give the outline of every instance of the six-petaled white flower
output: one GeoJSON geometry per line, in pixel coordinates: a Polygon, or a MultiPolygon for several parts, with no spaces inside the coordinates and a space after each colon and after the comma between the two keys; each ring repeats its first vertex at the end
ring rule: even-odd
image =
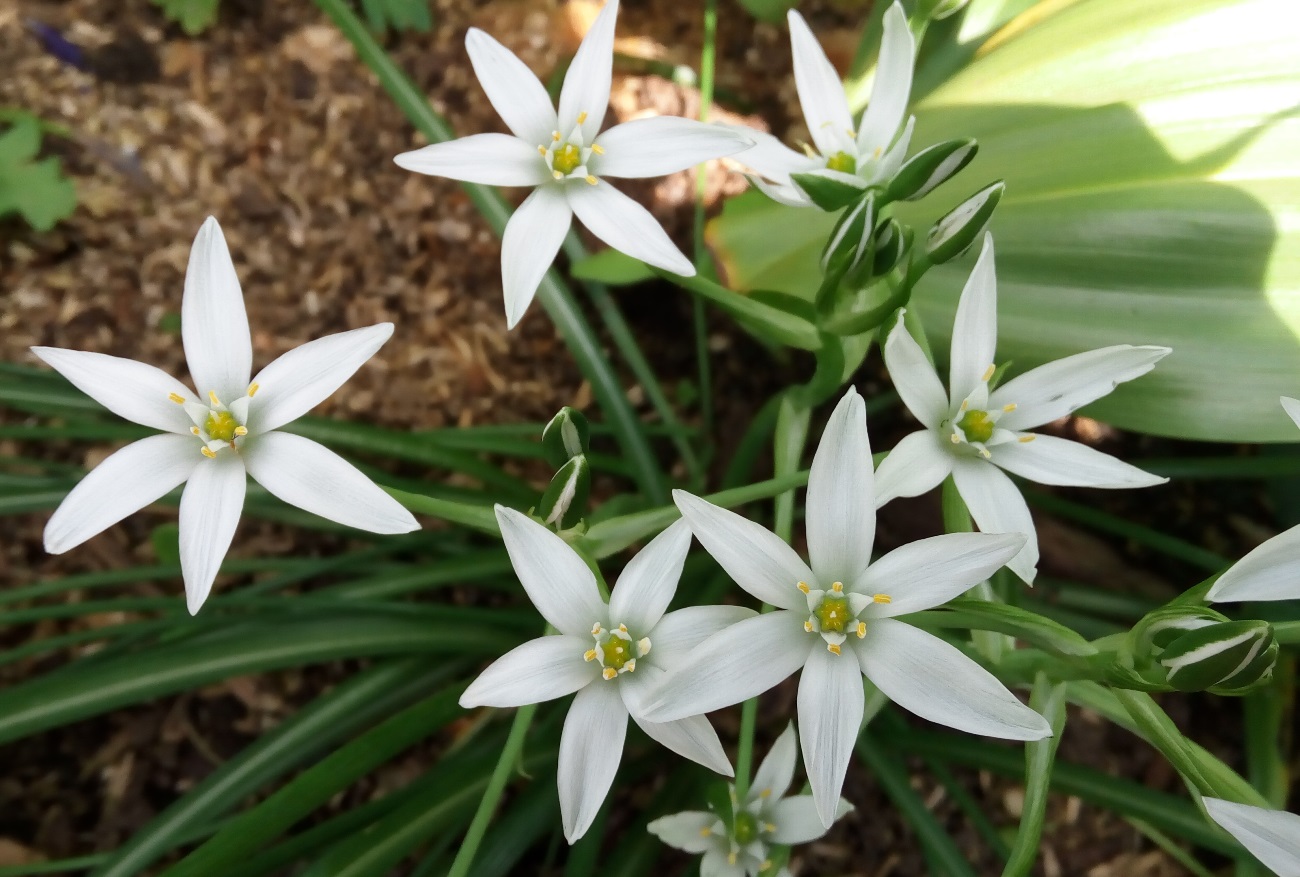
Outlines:
{"type": "Polygon", "coordinates": [[[1206,796],[1203,801],[1207,812],[1214,821],[1236,839],[1242,846],[1279,877],[1300,877],[1300,815],[1231,802],[1206,796]]]}
{"type": "Polygon", "coordinates": [[[940,605],[977,584],[1015,555],[1025,541],[1021,534],[948,534],[908,544],[871,563],[876,518],[870,449],[863,401],[851,388],[831,415],[810,469],[805,510],[810,568],[786,542],[758,524],[680,490],[673,496],[700,543],[742,588],[778,610],[733,625],[704,641],[646,705],[649,718],[664,721],[715,710],[761,694],[802,667],[798,696],[798,716],[805,766],[823,825],[830,826],[864,710],[863,673],[890,699],[920,716],[968,732],[1029,741],[1051,734],[1047,721],[1016,699],[998,680],[955,647],[898,617],[940,605]]]}
{"type": "Polygon", "coordinates": [[[910,96],[916,45],[901,6],[895,1],[885,14],[881,50],[871,99],[858,127],[854,127],[841,80],[801,15],[792,9],[788,14],[796,87],[809,132],[815,146],[806,146],[803,153],[792,150],[770,135],[755,132],[756,145],[737,159],[755,172],[751,179],[769,198],[793,206],[811,206],[813,202],[792,178],[791,174],[814,174],[863,189],[886,182],[899,170],[909,146],[914,120],[910,119],[896,140],[910,96]]]}
{"type": "Polygon", "coordinates": [[[510,559],[530,599],[557,634],[542,636],[511,650],[483,671],[460,698],[461,706],[509,707],[546,701],[577,692],[562,729],[557,774],[564,835],[572,844],[587,831],[611,785],[622,755],[628,716],[661,745],[729,777],[733,770],[710,723],[698,714],[669,722],[648,721],[640,707],[648,690],[710,634],[755,614],[751,610],[730,606],[697,606],[664,614],[674,594],[691,541],[691,530],[680,520],[651,541],[623,570],[607,604],[601,599],[594,575],[574,549],[543,525],[518,512],[497,505],[496,514],[510,559]]]}
{"type": "Polygon", "coordinates": [[[902,439],[881,464],[876,477],[876,505],[929,491],[951,475],[976,524],[985,532],[1019,532],[1026,537],[1025,547],[1007,566],[1026,582],[1032,584],[1039,556],[1035,528],[1025,500],[1003,469],[1032,481],[1052,485],[1116,488],[1148,487],[1168,481],[1077,442],[1029,432],[1106,395],[1119,384],[1147,373],[1172,350],[1166,347],[1118,345],[1069,356],[1031,370],[991,390],[997,334],[997,299],[992,235],[986,234],[979,259],[961,294],[952,335],[948,392],[900,318],[886,340],[883,357],[902,400],[925,428],[902,439]]]}
{"type": "MultiPolygon", "coordinates": [[[[688,811],[659,818],[646,827],[666,844],[689,853],[701,854],[700,877],[757,877],[761,873],[770,873],[772,866],[769,856],[772,847],[807,843],[823,836],[829,829],[822,824],[810,795],[786,796],[794,774],[797,752],[797,741],[794,725],[790,724],[761,763],[743,800],[739,798],[734,785],[728,786],[732,812],[729,826],[716,812],[688,811]]],[[[848,801],[840,798],[835,815],[836,819],[853,809],[848,801]]],[[[789,870],[781,867],[772,877],[789,877],[789,870]]]]}
{"type": "Polygon", "coordinates": [[[751,133],[676,117],[656,117],[630,121],[600,132],[610,93],[617,0],[610,0],[592,25],[564,78],[557,113],[539,79],[512,53],[482,30],[469,29],[465,46],[486,95],[514,136],[487,132],[397,155],[395,162],[406,170],[482,184],[537,187],[508,221],[502,243],[502,280],[508,325],[513,328],[522,317],[576,216],[594,235],[612,247],[649,264],[685,276],[693,276],[694,268],[646,209],[605,182],[605,178],[648,178],[672,173],[751,147],[751,133]]]}
{"type": "Polygon", "coordinates": [[[252,357],[250,333],[239,283],[219,224],[210,217],[199,230],[191,252],[182,301],[182,340],[197,394],[154,366],[98,353],[41,347],[32,351],[93,399],[121,417],[166,432],[137,441],[112,454],[82,480],[55,511],[45,530],[45,550],[55,554],[67,551],[186,482],[179,510],[180,557],[189,612],[196,613],[207,597],[236,528],[244,501],[247,473],[280,499],[333,521],[377,533],[405,533],[419,528],[411,514],[349,463],[316,442],[278,430],[328,397],[380,348],[393,332],[392,324],[384,323],[317,339],[282,355],[250,380],[252,357]]]}

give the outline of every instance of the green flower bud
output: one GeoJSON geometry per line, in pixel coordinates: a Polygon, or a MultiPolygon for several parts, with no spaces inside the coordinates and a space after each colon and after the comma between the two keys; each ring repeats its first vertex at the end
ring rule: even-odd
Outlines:
{"type": "Polygon", "coordinates": [[[911,157],[896,173],[888,186],[887,195],[890,200],[918,200],[960,172],[975,156],[978,148],[975,140],[969,138],[948,141],[930,146],[911,157]]]}
{"type": "Polygon", "coordinates": [[[586,417],[572,407],[564,406],[543,429],[542,438],[543,449],[547,460],[554,467],[562,467],[573,458],[585,454],[589,448],[589,426],[586,417]]]}
{"type": "Polygon", "coordinates": [[[964,253],[981,236],[1000,200],[1006,186],[1001,180],[980,190],[938,221],[929,232],[926,245],[926,253],[931,264],[942,264],[964,253]]]}
{"type": "Polygon", "coordinates": [[[821,267],[826,276],[841,276],[857,267],[862,261],[866,253],[874,231],[875,209],[875,192],[868,192],[866,196],[844,212],[837,222],[822,254],[821,267]]]}
{"type": "Polygon", "coordinates": [[[966,6],[969,0],[940,0],[935,5],[929,16],[931,20],[935,21],[944,19],[958,12],[966,6]]]}
{"type": "Polygon", "coordinates": [[[863,197],[866,185],[855,177],[842,173],[811,172],[791,174],[791,178],[800,189],[821,209],[828,212],[837,211],[863,197]],[[847,180],[859,180],[856,185],[847,180]]]}
{"type": "Polygon", "coordinates": [[[1231,621],[1208,625],[1182,634],[1163,650],[1158,662],[1166,669],[1166,682],[1176,690],[1185,691],[1209,690],[1221,694],[1239,694],[1271,678],[1279,649],[1272,627],[1266,621],[1231,621]]]}
{"type": "Polygon", "coordinates": [[[872,276],[882,276],[894,268],[904,256],[909,245],[909,235],[905,235],[902,225],[894,218],[876,228],[872,272],[872,276]]]}
{"type": "Polygon", "coordinates": [[[567,462],[555,475],[543,495],[535,513],[545,523],[558,529],[566,529],[573,526],[581,519],[586,506],[590,488],[590,468],[585,455],[578,455],[567,462]]]}

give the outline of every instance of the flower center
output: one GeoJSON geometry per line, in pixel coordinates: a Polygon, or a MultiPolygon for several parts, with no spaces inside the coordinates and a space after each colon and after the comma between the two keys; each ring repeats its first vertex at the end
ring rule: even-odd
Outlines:
{"type": "Polygon", "coordinates": [[[809,615],[803,626],[807,633],[819,633],[826,643],[828,651],[837,655],[841,654],[841,647],[850,631],[860,639],[866,636],[867,622],[859,617],[866,607],[875,603],[887,604],[892,601],[888,594],[869,595],[845,592],[842,582],[834,582],[829,590],[818,590],[810,588],[805,582],[798,582],[797,587],[806,597],[809,615]]]}
{"type": "Polygon", "coordinates": [[[966,411],[957,423],[957,427],[962,431],[969,442],[986,442],[993,436],[995,421],[990,417],[988,411],[972,409],[966,411]]]}
{"type": "Polygon", "coordinates": [[[851,174],[855,173],[857,166],[857,161],[856,157],[840,150],[826,159],[826,169],[851,174]]]}
{"type": "Polygon", "coordinates": [[[591,633],[595,642],[594,647],[584,652],[584,660],[588,662],[596,661],[603,667],[602,676],[605,680],[612,680],[621,674],[635,672],[637,661],[651,651],[651,642],[648,637],[635,641],[625,624],[619,624],[615,629],[607,630],[598,621],[593,627],[591,633]]]}
{"type": "Polygon", "coordinates": [[[571,143],[567,143],[553,153],[552,170],[566,176],[574,171],[582,163],[582,155],[579,147],[571,143]]]}
{"type": "Polygon", "coordinates": [[[735,814],[732,835],[736,843],[742,847],[751,843],[760,836],[760,828],[757,820],[753,814],[746,810],[742,810],[735,814]]]}
{"type": "Polygon", "coordinates": [[[226,411],[212,411],[207,418],[204,429],[211,438],[225,442],[232,442],[236,436],[236,430],[240,425],[231,412],[226,411]]]}
{"type": "Polygon", "coordinates": [[[208,458],[215,458],[220,450],[227,448],[237,451],[240,441],[250,432],[245,425],[248,418],[249,402],[260,387],[255,383],[249,386],[247,394],[227,405],[220,400],[213,390],[208,393],[209,404],[188,400],[173,392],[168,397],[171,401],[182,406],[192,422],[191,433],[201,441],[200,451],[208,458]]]}
{"type": "Polygon", "coordinates": [[[818,620],[821,630],[843,633],[851,615],[849,604],[847,598],[828,595],[822,598],[818,606],[813,610],[813,614],[818,620]]]}
{"type": "Polygon", "coordinates": [[[591,185],[596,185],[599,179],[590,172],[587,166],[593,154],[602,155],[605,151],[597,144],[586,145],[581,126],[587,118],[587,113],[583,112],[577,116],[577,123],[567,138],[563,137],[559,131],[553,131],[551,142],[537,147],[553,178],[558,181],[570,178],[581,178],[591,185]]]}

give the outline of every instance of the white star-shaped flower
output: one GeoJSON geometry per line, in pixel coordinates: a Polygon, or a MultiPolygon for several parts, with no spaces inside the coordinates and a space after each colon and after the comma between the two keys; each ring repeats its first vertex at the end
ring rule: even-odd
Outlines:
{"type": "Polygon", "coordinates": [[[901,166],[910,142],[914,119],[909,119],[900,137],[895,139],[905,114],[912,84],[915,44],[902,7],[895,1],[885,14],[883,36],[871,100],[855,130],[841,80],[800,13],[791,9],[788,14],[795,81],[805,120],[814,144],[801,153],[788,148],[772,135],[755,132],[756,145],[739,159],[756,173],[751,179],[769,198],[793,206],[811,206],[813,202],[792,179],[791,174],[814,174],[864,189],[888,181],[901,166]]]}
{"type": "MultiPolygon", "coordinates": [[[[650,823],[647,828],[666,844],[689,853],[702,854],[700,877],[756,877],[773,866],[768,857],[772,846],[790,846],[810,842],[824,836],[829,829],[822,824],[811,795],[786,796],[794,774],[798,740],[792,723],[778,739],[756,772],[753,783],[742,801],[738,796],[734,785],[729,786],[732,813],[730,826],[714,812],[687,811],[660,818],[650,823]]],[[[836,812],[837,819],[853,808],[841,797],[836,812]]],[[[789,877],[789,869],[781,868],[773,877],[789,877]]]]}
{"type": "Polygon", "coordinates": [[[952,533],[911,543],[870,562],[876,520],[870,450],[863,401],[851,388],[833,411],[814,457],[807,487],[806,526],[811,568],[788,544],[762,526],[683,491],[674,492],[677,505],[699,541],[741,588],[778,610],[733,625],[705,640],[647,703],[647,716],[659,722],[709,712],[759,695],[802,668],[798,697],[798,716],[805,766],[823,826],[831,825],[864,708],[863,673],[892,700],[920,716],[964,731],[1011,739],[1037,739],[1051,734],[1046,720],[1015,698],[998,680],[955,647],[907,622],[902,616],[941,605],[986,578],[1018,552],[1025,538],[1018,534],[952,533]]]}
{"type": "Polygon", "coordinates": [[[610,93],[617,0],[610,0],[592,25],[565,76],[557,113],[539,79],[511,52],[479,28],[469,29],[465,44],[477,77],[493,106],[514,135],[477,134],[398,155],[394,161],[407,170],[480,184],[537,187],[509,220],[502,240],[502,279],[508,325],[513,328],[523,316],[570,227],[573,215],[606,244],[646,263],[683,276],[694,276],[694,268],[646,209],[605,182],[605,178],[647,178],[673,173],[751,147],[751,133],[670,116],[633,120],[600,132],[610,93]]]}
{"type": "Polygon", "coordinates": [[[184,483],[179,514],[180,557],[189,612],[196,613],[207,597],[238,523],[245,495],[246,472],[279,499],[331,520],[371,532],[394,534],[419,529],[413,515],[349,463],[316,442],[278,430],[328,397],[377,351],[392,334],[393,324],[383,323],[320,338],[283,354],[251,379],[252,347],[242,292],[218,221],[209,217],[199,231],[191,251],[182,302],[182,340],[197,394],[155,366],[97,353],[36,346],[33,352],[97,402],[124,418],[165,432],[135,442],[110,455],[72,490],[53,514],[45,530],[45,547],[52,555],[66,552],[184,483]]]}
{"type": "Polygon", "coordinates": [[[459,699],[462,706],[512,707],[546,701],[577,692],[562,729],[557,774],[561,815],[566,838],[572,844],[586,832],[606,796],[620,762],[629,715],[646,734],[669,749],[729,777],[733,772],[712,726],[699,714],[668,722],[648,721],[639,707],[648,690],[710,634],[755,614],[751,610],[730,606],[691,607],[664,614],[677,586],[691,539],[690,529],[680,520],[651,541],[623,570],[607,604],[600,597],[595,577],[579,555],[554,532],[520,512],[496,506],[497,520],[514,569],[533,604],[558,634],[542,636],[511,650],[484,670],[459,699]]]}
{"type": "Polygon", "coordinates": [[[1279,877],[1300,877],[1300,815],[1207,797],[1202,800],[1210,817],[1237,840],[1242,846],[1279,877]]]}
{"type": "Polygon", "coordinates": [[[997,296],[992,235],[986,233],[980,257],[960,297],[952,335],[948,392],[900,318],[884,345],[884,359],[900,397],[925,428],[902,439],[884,460],[877,471],[877,506],[901,496],[915,496],[933,488],[951,475],[976,524],[985,532],[1022,533],[1027,539],[1024,548],[1007,566],[1025,581],[1032,584],[1039,556],[1035,528],[1025,500],[1003,469],[1031,481],[1052,485],[1134,489],[1168,481],[1077,442],[1030,432],[1110,393],[1119,384],[1146,374],[1171,351],[1168,347],[1118,345],[1066,357],[1031,370],[990,391],[997,337],[997,296]]]}

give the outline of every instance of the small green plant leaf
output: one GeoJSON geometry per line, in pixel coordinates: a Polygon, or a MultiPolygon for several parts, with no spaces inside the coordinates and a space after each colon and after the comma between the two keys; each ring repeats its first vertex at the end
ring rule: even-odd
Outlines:
{"type": "Polygon", "coordinates": [[[36,231],[47,231],[74,211],[77,201],[76,192],[72,182],[63,175],[60,160],[53,157],[36,161],[42,138],[42,123],[33,115],[21,112],[14,115],[8,128],[0,134],[0,217],[14,213],[18,214],[36,231]]]}
{"type": "Polygon", "coordinates": [[[217,17],[219,0],[153,0],[155,5],[159,6],[168,20],[178,23],[187,35],[194,36],[202,32],[214,24],[217,17]]]}

